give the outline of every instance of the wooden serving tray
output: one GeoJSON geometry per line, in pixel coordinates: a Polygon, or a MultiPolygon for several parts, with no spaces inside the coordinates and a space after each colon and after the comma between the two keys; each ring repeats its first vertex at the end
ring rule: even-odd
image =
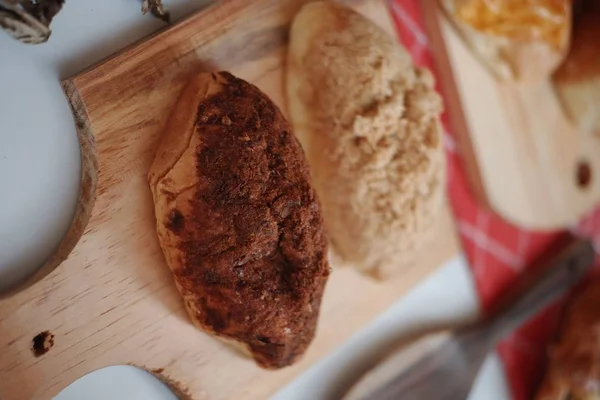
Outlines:
{"type": "Polygon", "coordinates": [[[579,132],[568,119],[561,106],[550,78],[538,84],[519,84],[497,81],[469,50],[443,14],[436,0],[422,0],[422,6],[427,32],[440,77],[440,83],[446,96],[446,105],[455,136],[474,191],[480,201],[509,221],[525,228],[539,230],[550,230],[571,227],[587,212],[600,202],[600,138],[593,132],[579,132]]]}
{"type": "MultiPolygon", "coordinates": [[[[163,127],[181,89],[191,74],[204,70],[227,70],[257,85],[285,110],[282,88],[284,59],[289,21],[305,0],[225,0],[62,82],[74,113],[82,148],[82,182],[79,206],[71,229],[57,253],[50,260],[46,272],[68,255],[67,259],[42,280],[22,291],[0,301],[0,396],[3,400],[51,398],[72,381],[91,371],[108,365],[129,363],[152,369],[161,369],[163,374],[181,383],[197,399],[265,399],[350,336],[415,284],[458,252],[455,235],[448,212],[442,220],[437,240],[424,253],[415,267],[393,280],[379,283],[347,269],[334,270],[327,287],[316,339],[303,359],[297,365],[278,371],[266,371],[192,326],[188,319],[157,241],[152,198],[145,179],[163,127]],[[31,350],[33,337],[46,329],[54,336],[54,345],[45,355],[35,358],[31,350]]],[[[352,5],[395,35],[384,0],[354,0],[352,5]]]]}

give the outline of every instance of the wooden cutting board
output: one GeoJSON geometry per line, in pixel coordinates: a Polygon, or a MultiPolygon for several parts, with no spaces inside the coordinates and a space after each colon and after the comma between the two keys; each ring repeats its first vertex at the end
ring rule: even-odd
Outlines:
{"type": "MultiPolygon", "coordinates": [[[[289,21],[305,0],[226,0],[123,51],[62,83],[73,109],[82,147],[82,182],[80,200],[73,226],[61,247],[38,277],[52,270],[44,279],[0,302],[0,396],[3,400],[22,399],[48,399],[74,380],[89,372],[108,365],[129,363],[152,369],[161,369],[163,374],[181,383],[198,399],[265,399],[362,327],[423,278],[457,253],[455,234],[448,212],[441,221],[436,241],[423,252],[416,265],[393,280],[379,283],[347,269],[335,269],[327,286],[317,335],[307,354],[297,365],[278,371],[266,371],[195,328],[189,322],[157,242],[152,201],[146,178],[162,129],[181,89],[191,74],[204,70],[228,70],[260,87],[283,109],[283,65],[289,21]],[[32,338],[46,329],[54,338],[54,345],[46,354],[36,358],[32,352],[32,338]],[[68,258],[54,269],[52,268],[69,254],[68,258]]],[[[353,0],[352,5],[395,34],[383,0],[353,0]]]]}
{"type": "Polygon", "coordinates": [[[580,217],[600,202],[600,138],[592,132],[579,132],[564,113],[550,79],[534,85],[519,85],[512,83],[500,83],[478,62],[442,14],[437,0],[422,0],[428,38],[432,47],[453,130],[474,191],[480,201],[509,221],[525,228],[547,230],[573,226],[580,217]]]}

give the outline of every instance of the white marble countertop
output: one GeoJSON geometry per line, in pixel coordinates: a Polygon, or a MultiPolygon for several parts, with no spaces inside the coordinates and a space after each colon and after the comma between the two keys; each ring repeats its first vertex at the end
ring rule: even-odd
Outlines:
{"type": "MultiPolygon", "coordinates": [[[[161,27],[161,21],[140,15],[140,2],[136,0],[89,1],[69,1],[52,24],[53,33],[49,42],[39,46],[23,45],[0,31],[0,291],[27,277],[44,261],[60,241],[70,223],[76,201],[80,176],[79,149],[71,113],[58,81],[71,75],[161,27]]],[[[274,397],[278,399],[299,399],[299,393],[310,393],[312,399],[325,399],[328,390],[338,377],[362,359],[380,341],[401,335],[416,324],[439,319],[461,320],[477,314],[477,301],[464,260],[460,257],[447,264],[441,270],[353,337],[274,397]]],[[[509,398],[497,358],[493,356],[488,360],[470,399],[505,400],[509,398]]],[[[96,378],[88,379],[59,399],[89,398],[83,394],[90,390],[110,400],[145,398],[146,381],[134,374],[120,397],[114,392],[101,394],[98,384],[105,374],[96,378]],[[138,387],[138,397],[132,396],[138,387]]],[[[168,0],[172,16],[176,20],[203,6],[211,0],[168,0]]],[[[121,369],[114,369],[113,374],[128,374],[121,369]]]]}

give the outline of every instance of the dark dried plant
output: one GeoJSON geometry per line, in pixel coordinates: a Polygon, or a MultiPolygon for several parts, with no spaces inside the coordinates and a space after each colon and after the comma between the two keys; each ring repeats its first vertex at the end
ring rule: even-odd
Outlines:
{"type": "MultiPolygon", "coordinates": [[[[13,37],[22,42],[32,44],[37,44],[45,42],[49,39],[51,32],[50,25],[53,19],[62,8],[64,4],[64,0],[0,0],[0,27],[13,37]]],[[[142,14],[148,13],[166,22],[169,22],[169,14],[163,6],[161,0],[142,0],[142,14]]]]}
{"type": "Polygon", "coordinates": [[[168,11],[166,11],[163,5],[161,0],[143,0],[142,7],[142,13],[145,14],[149,12],[154,16],[168,23],[170,18],[168,11]]]}
{"type": "Polygon", "coordinates": [[[0,27],[16,39],[26,43],[34,44],[46,42],[50,36],[51,32],[49,27],[54,17],[61,9],[65,0],[0,0],[0,27]]]}

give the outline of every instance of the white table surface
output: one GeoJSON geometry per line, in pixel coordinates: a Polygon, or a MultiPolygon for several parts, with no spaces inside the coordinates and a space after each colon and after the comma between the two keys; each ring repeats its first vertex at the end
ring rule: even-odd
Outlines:
{"type": "MultiPolygon", "coordinates": [[[[39,46],[30,46],[18,43],[0,31],[0,291],[24,279],[39,267],[57,245],[70,224],[77,196],[80,173],[79,149],[71,113],[58,81],[71,75],[161,27],[162,23],[150,17],[141,17],[139,0],[122,0],[100,1],[80,0],[68,2],[52,24],[53,33],[49,42],[39,46]]],[[[275,396],[277,400],[308,398],[325,399],[338,378],[357,364],[380,344],[397,337],[419,325],[433,321],[459,321],[477,315],[477,302],[466,264],[459,256],[353,337],[275,396]]],[[[96,393],[94,399],[170,399],[161,393],[160,385],[149,384],[147,375],[118,367],[90,375],[60,395],[59,400],[89,398],[88,393],[96,393]],[[116,377],[122,378],[111,385],[101,384],[116,377]]],[[[478,400],[505,400],[509,398],[498,359],[492,355],[488,360],[470,398],[478,400]]],[[[168,4],[175,21],[201,7],[211,0],[168,0],[168,4]]]]}

